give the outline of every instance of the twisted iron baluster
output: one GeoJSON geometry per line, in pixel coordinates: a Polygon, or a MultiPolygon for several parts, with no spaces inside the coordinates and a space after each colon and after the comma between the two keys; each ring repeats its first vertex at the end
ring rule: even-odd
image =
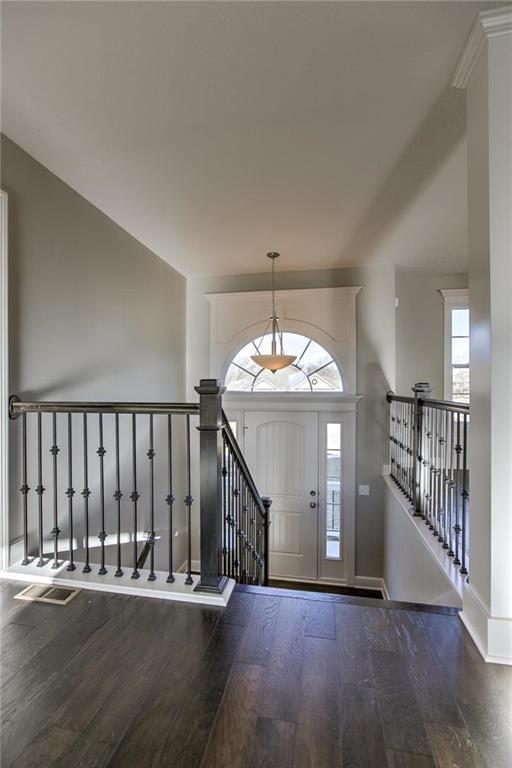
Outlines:
{"type": "Polygon", "coordinates": [[[23,533],[23,547],[24,553],[22,565],[29,565],[28,555],[28,493],[30,489],[27,483],[27,426],[26,413],[22,413],[22,485],[20,489],[22,496],[23,533]]]}
{"type": "Polygon", "coordinates": [[[150,547],[150,572],[148,578],[149,581],[156,581],[156,576],[154,569],[155,562],[154,557],[155,536],[154,523],[154,458],[156,454],[154,447],[153,418],[153,414],[150,414],[149,419],[149,440],[150,446],[147,455],[149,463],[150,497],[150,534],[148,540],[150,547]]]}
{"type": "Polygon", "coordinates": [[[69,563],[66,570],[69,571],[73,571],[77,568],[74,562],[74,554],[73,550],[74,542],[73,511],[73,499],[75,492],[72,482],[72,416],[70,412],[68,415],[68,487],[66,491],[66,495],[68,498],[68,516],[69,538],[69,563]]]}
{"type": "Polygon", "coordinates": [[[168,434],[168,469],[169,491],[166,500],[169,509],[168,526],[169,533],[168,546],[168,575],[166,581],[168,583],[174,583],[175,579],[173,571],[173,505],[175,501],[175,497],[173,491],[173,462],[172,439],[172,415],[168,414],[167,432],[168,434]]]}
{"type": "Polygon", "coordinates": [[[42,416],[41,412],[38,412],[37,417],[37,441],[38,463],[38,484],[35,490],[38,497],[38,528],[39,550],[39,556],[37,564],[38,568],[44,566],[43,547],[44,547],[43,536],[43,496],[45,489],[42,484],[42,416]]]}
{"type": "Polygon", "coordinates": [[[186,472],[187,494],[185,500],[187,523],[187,575],[184,584],[189,585],[193,584],[192,572],[191,525],[191,511],[193,500],[191,493],[191,467],[190,444],[190,415],[186,414],[186,472]]]}
{"type": "Polygon", "coordinates": [[[58,538],[61,531],[58,526],[58,489],[57,476],[58,478],[57,460],[59,449],[57,443],[57,417],[56,413],[52,413],[53,443],[50,452],[52,456],[53,472],[53,527],[51,534],[54,540],[54,558],[52,566],[52,570],[58,568],[58,538]]]}
{"type": "Polygon", "coordinates": [[[99,447],[96,454],[99,456],[100,468],[100,507],[101,529],[98,535],[100,542],[101,561],[100,568],[98,572],[100,575],[104,575],[108,572],[105,566],[105,540],[107,536],[105,529],[105,512],[104,489],[104,457],[106,453],[103,443],[103,414],[99,413],[99,447]]]}
{"type": "Polygon", "coordinates": [[[119,443],[119,414],[115,413],[115,447],[116,469],[116,489],[113,495],[114,500],[116,501],[117,513],[117,567],[114,575],[118,578],[123,576],[122,564],[121,560],[122,556],[121,547],[121,503],[122,493],[120,487],[120,466],[119,443]]]}
{"type": "Polygon", "coordinates": [[[138,524],[138,502],[139,496],[137,484],[137,454],[136,447],[137,443],[136,432],[136,413],[132,414],[132,466],[133,488],[130,498],[133,504],[133,571],[131,575],[131,579],[137,579],[141,576],[137,566],[138,562],[138,546],[137,542],[138,524]]]}
{"type": "Polygon", "coordinates": [[[87,573],[91,572],[90,559],[89,536],[89,497],[91,492],[88,486],[88,433],[87,414],[83,413],[83,446],[84,460],[83,464],[84,468],[84,485],[82,493],[84,510],[85,532],[85,564],[82,572],[87,573]]]}
{"type": "Polygon", "coordinates": [[[460,573],[466,575],[468,571],[466,559],[466,544],[467,522],[467,503],[469,498],[467,471],[467,414],[463,413],[463,456],[462,481],[463,485],[461,494],[462,500],[461,553],[461,564],[460,573]]]}

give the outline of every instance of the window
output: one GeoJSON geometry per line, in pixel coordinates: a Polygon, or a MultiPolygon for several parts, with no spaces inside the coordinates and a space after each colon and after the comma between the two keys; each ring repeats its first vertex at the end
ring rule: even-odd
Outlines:
{"type": "Polygon", "coordinates": [[[444,299],[445,313],[445,356],[445,390],[444,395],[445,399],[458,402],[469,403],[470,391],[470,322],[468,292],[465,288],[460,290],[441,290],[444,299]]]}
{"type": "Polygon", "coordinates": [[[342,381],[339,369],[332,356],[320,345],[311,339],[295,333],[283,332],[283,345],[286,353],[296,355],[296,360],[294,364],[274,373],[261,368],[251,360],[251,355],[260,354],[269,354],[271,347],[271,334],[259,337],[246,344],[234,357],[228,369],[225,379],[225,385],[228,390],[243,391],[302,391],[306,392],[321,391],[343,391],[342,381]]]}
{"type": "Polygon", "coordinates": [[[341,423],[327,423],[326,428],[327,443],[326,450],[325,495],[326,500],[325,507],[325,557],[331,559],[341,559],[341,480],[342,476],[341,437],[341,423]]]}

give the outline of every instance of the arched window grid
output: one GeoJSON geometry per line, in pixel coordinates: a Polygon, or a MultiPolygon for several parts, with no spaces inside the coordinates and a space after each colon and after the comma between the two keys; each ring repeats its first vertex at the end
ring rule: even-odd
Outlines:
{"type": "Polygon", "coordinates": [[[227,369],[225,381],[228,391],[299,391],[306,392],[331,391],[343,392],[343,384],[340,369],[333,356],[317,342],[310,338],[294,333],[283,331],[280,339],[287,354],[296,354],[296,360],[292,365],[273,374],[269,371],[258,367],[251,359],[251,355],[267,353],[270,349],[270,333],[249,341],[232,359],[227,369]]]}

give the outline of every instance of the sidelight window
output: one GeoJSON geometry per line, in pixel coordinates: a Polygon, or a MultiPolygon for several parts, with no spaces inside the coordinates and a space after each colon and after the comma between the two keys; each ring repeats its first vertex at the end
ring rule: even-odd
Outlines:
{"type": "Polygon", "coordinates": [[[326,423],[326,444],[325,502],[325,556],[330,559],[341,559],[342,548],[341,535],[341,498],[342,486],[341,423],[326,423]]]}

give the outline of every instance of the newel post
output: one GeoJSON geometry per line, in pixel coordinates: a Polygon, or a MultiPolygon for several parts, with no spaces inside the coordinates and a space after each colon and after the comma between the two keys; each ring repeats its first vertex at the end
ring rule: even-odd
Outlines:
{"type": "Polygon", "coordinates": [[[222,431],[222,396],[225,390],[216,379],[201,379],[199,386],[194,389],[200,396],[199,408],[200,456],[200,580],[194,590],[211,593],[222,593],[228,581],[227,577],[222,574],[222,465],[223,458],[222,431]]]}
{"type": "Polygon", "coordinates": [[[423,458],[421,454],[421,438],[423,426],[423,408],[422,401],[429,396],[431,389],[430,384],[426,382],[417,382],[412,389],[414,394],[413,419],[413,496],[412,503],[415,516],[421,516],[421,474],[423,458]]]}
{"type": "Polygon", "coordinates": [[[261,501],[262,501],[265,511],[264,532],[264,578],[263,582],[265,587],[269,585],[269,560],[270,544],[269,539],[270,517],[270,508],[272,504],[272,500],[268,497],[262,497],[261,501]]]}

